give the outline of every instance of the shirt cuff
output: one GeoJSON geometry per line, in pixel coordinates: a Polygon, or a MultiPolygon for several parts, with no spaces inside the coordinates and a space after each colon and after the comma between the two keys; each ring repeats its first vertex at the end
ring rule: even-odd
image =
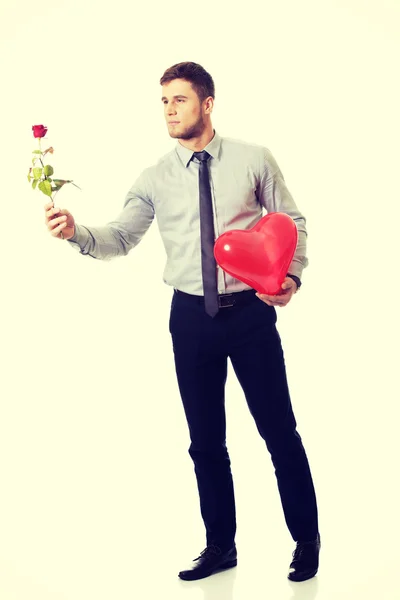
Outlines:
{"type": "Polygon", "coordinates": [[[78,224],[75,224],[75,232],[74,236],[67,241],[71,243],[74,248],[81,251],[83,254],[90,237],[88,230],[84,227],[78,224]]]}

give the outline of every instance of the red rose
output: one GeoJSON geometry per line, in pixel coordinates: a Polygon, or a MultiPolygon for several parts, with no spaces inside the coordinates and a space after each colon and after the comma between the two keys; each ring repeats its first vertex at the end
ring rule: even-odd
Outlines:
{"type": "Polygon", "coordinates": [[[33,134],[35,138],[42,138],[46,135],[47,129],[48,128],[43,125],[34,125],[33,127],[32,125],[33,134]]]}

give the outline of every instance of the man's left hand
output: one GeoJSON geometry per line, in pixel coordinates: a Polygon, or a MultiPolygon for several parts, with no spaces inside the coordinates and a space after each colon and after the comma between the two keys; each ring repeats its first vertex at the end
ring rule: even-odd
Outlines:
{"type": "Polygon", "coordinates": [[[286,306],[296,292],[297,290],[297,285],[295,281],[290,277],[286,277],[283,283],[282,282],[281,290],[278,294],[273,296],[259,293],[256,294],[257,297],[268,305],[271,306],[279,306],[281,307],[286,306]]]}

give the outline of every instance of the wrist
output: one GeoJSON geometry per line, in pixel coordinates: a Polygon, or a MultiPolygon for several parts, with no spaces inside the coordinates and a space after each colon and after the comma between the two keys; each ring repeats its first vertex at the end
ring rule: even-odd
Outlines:
{"type": "Polygon", "coordinates": [[[301,284],[301,280],[296,276],[289,273],[288,272],[287,276],[294,280],[297,286],[297,290],[296,291],[300,288],[301,284]]]}

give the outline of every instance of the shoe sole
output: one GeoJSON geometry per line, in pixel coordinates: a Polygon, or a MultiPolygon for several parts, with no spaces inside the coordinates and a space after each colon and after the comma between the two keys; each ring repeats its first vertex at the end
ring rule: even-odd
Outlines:
{"type": "Polygon", "coordinates": [[[237,559],[233,560],[228,562],[214,570],[203,575],[199,577],[190,578],[182,577],[180,573],[179,575],[180,579],[184,580],[185,581],[192,581],[201,579],[206,578],[217,573],[221,572],[226,570],[237,566],[237,559]]]}
{"type": "Polygon", "coordinates": [[[307,575],[307,577],[301,578],[292,578],[289,573],[288,578],[289,580],[295,582],[299,582],[306,581],[316,576],[318,569],[316,569],[314,573],[314,571],[307,575]]]}

